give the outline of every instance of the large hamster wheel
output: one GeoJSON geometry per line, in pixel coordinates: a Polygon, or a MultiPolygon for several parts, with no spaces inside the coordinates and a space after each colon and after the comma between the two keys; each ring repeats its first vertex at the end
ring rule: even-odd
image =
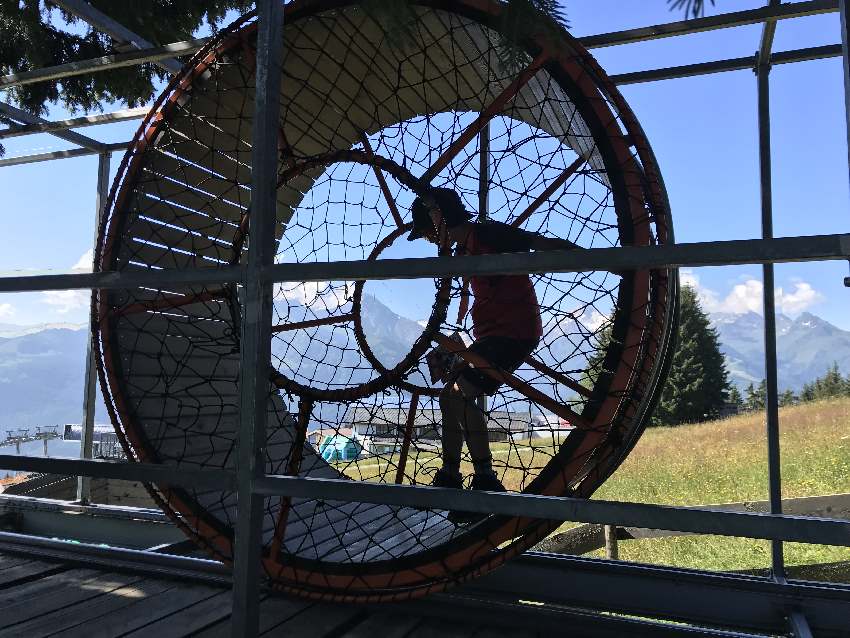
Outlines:
{"type": "MultiPolygon", "coordinates": [[[[382,28],[353,0],[305,0],[286,5],[276,232],[279,263],[399,257],[412,199],[427,184],[452,186],[476,209],[479,164],[476,133],[489,121],[491,217],[587,247],[671,243],[670,212],[651,150],[626,103],[589,54],[569,35],[524,43],[528,67],[516,73],[501,69],[496,58],[501,3],[494,0],[417,0],[415,32],[402,47],[388,44],[382,28]]],[[[453,331],[470,334],[462,281],[446,279],[413,284],[362,282],[282,283],[275,288],[266,473],[428,485],[440,462],[439,390],[425,380],[424,354],[453,331]],[[430,298],[420,316],[398,300],[430,298]]],[[[589,496],[622,461],[641,433],[665,372],[675,314],[676,278],[671,271],[534,275],[545,331],[539,347],[487,403],[494,468],[509,489],[535,494],[589,496]]],[[[98,242],[98,264],[104,270],[211,268],[242,262],[251,246],[248,228],[256,30],[251,14],[223,32],[174,79],[144,121],[119,170],[98,242]]],[[[240,327],[239,285],[101,292],[95,304],[100,375],[111,416],[131,459],[196,469],[235,467],[240,327]]],[[[263,565],[270,582],[286,591],[340,600],[389,600],[421,595],[486,571],[544,538],[557,523],[492,515],[473,524],[455,525],[443,511],[314,499],[267,498],[265,502],[263,565]]],[[[151,486],[152,495],[193,539],[221,560],[232,560],[236,497],[232,491],[151,486]]],[[[403,244],[424,256],[427,245],[403,244]]]]}

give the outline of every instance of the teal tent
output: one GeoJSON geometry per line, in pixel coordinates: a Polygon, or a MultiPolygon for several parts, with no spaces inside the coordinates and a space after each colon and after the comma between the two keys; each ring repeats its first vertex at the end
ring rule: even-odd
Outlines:
{"type": "Polygon", "coordinates": [[[347,461],[354,460],[359,456],[362,449],[355,441],[348,437],[340,435],[327,435],[323,440],[319,446],[319,452],[323,459],[329,462],[336,461],[347,461]]]}

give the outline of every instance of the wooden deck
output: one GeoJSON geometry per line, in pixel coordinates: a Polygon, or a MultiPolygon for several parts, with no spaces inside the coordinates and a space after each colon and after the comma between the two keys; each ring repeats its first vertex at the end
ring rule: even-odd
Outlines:
{"type": "MultiPolygon", "coordinates": [[[[158,638],[209,637],[230,636],[231,590],[226,586],[100,569],[7,554],[0,557],[0,638],[30,638],[83,636],[87,638],[112,638],[120,636],[154,636],[158,638]]],[[[505,627],[503,623],[484,624],[430,616],[388,607],[387,611],[363,606],[313,603],[279,596],[265,595],[261,603],[260,626],[262,636],[319,636],[357,638],[452,638],[512,636],[522,638],[541,635],[537,632],[505,627]]]]}

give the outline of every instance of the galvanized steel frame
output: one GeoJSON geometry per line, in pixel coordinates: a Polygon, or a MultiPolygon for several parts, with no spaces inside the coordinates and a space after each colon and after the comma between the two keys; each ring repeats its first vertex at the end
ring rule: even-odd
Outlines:
{"type": "MultiPolygon", "coordinates": [[[[274,265],[267,250],[250,251],[253,257],[246,266],[200,270],[60,275],[13,275],[0,277],[0,292],[98,288],[111,289],[160,284],[241,283],[246,286],[246,321],[243,326],[243,367],[239,471],[187,471],[152,465],[0,455],[0,467],[137,480],[175,485],[200,483],[238,489],[240,499],[234,584],[234,636],[256,636],[256,605],[258,598],[258,503],[263,495],[316,496],[381,503],[406,504],[588,522],[603,523],[772,539],[774,587],[784,599],[800,602],[800,608],[788,608],[785,628],[803,637],[808,632],[806,595],[785,580],[781,544],[783,540],[850,545],[850,522],[781,515],[776,378],[775,319],[772,278],[774,262],[850,260],[850,234],[773,239],[770,168],[769,71],[771,65],[843,55],[848,134],[850,141],[850,70],[846,0],[812,0],[787,4],[771,0],[762,8],[581,38],[590,49],[758,23],[764,24],[761,45],[757,56],[623,74],[613,77],[620,85],[750,68],[756,71],[759,107],[763,239],[674,245],[665,247],[595,249],[573,253],[548,253],[503,256],[497,264],[485,257],[339,262],[331,264],[274,265]],[[268,303],[272,282],[341,279],[391,279],[522,272],[559,272],[764,263],[765,347],[768,376],[767,421],[771,514],[756,514],[512,494],[487,494],[422,487],[362,484],[350,482],[263,475],[257,456],[265,411],[258,408],[269,389],[257,371],[268,357],[270,318],[268,303]],[[772,54],[771,48],[777,20],[840,11],[842,44],[772,54]]],[[[271,46],[260,47],[254,153],[255,201],[252,221],[262,228],[271,224],[274,192],[261,175],[276,168],[276,148],[262,142],[276,137],[262,134],[263,129],[275,130],[276,97],[279,74],[266,72],[280,64],[281,4],[275,0],[258,1],[261,34],[271,46]]],[[[133,53],[120,58],[32,72],[29,79],[52,79],[138,60],[160,59],[169,46],[156,48],[81,0],[56,0],[58,4],[108,34],[133,53]]],[[[48,132],[81,144],[80,149],[0,161],[0,166],[95,153],[103,156],[121,145],[106,145],[66,130],[86,122],[47,123],[1,107],[29,125],[7,129],[8,135],[48,132]]],[[[610,578],[638,570],[637,581],[646,585],[648,572],[663,571],[669,576],[681,579],[687,570],[664,570],[605,563],[610,578]]],[[[659,615],[670,608],[668,595],[646,593],[659,615]]],[[[819,590],[847,597],[847,587],[822,585],[819,590]]],[[[536,556],[550,565],[587,560],[536,556]]],[[[532,582],[512,580],[506,586],[515,593],[532,582]]],[[[172,72],[178,65],[172,58],[158,62],[172,72]]],[[[634,606],[620,611],[640,614],[642,608],[634,606]]],[[[10,85],[26,78],[8,78],[0,82],[10,85]]],[[[765,587],[757,586],[759,600],[764,600],[765,587]]],[[[254,236],[273,235],[267,228],[254,236]]],[[[700,573],[698,578],[724,578],[700,573]]],[[[482,582],[497,580],[501,571],[482,582]]]]}

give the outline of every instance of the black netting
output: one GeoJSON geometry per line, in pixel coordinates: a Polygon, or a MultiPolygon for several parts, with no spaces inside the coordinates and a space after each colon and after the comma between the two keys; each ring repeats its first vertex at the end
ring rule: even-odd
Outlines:
{"type": "MultiPolygon", "coordinates": [[[[528,73],[510,74],[496,62],[497,38],[469,6],[453,14],[422,3],[416,38],[401,49],[388,46],[380,27],[354,3],[340,2],[338,8],[318,13],[305,8],[286,22],[280,129],[276,261],[282,264],[437,255],[437,246],[406,242],[412,200],[432,186],[448,186],[459,192],[469,211],[586,248],[667,242],[667,213],[652,159],[626,106],[584,52],[572,54],[566,40],[563,54],[544,60],[530,47],[528,73]],[[479,123],[488,121],[487,211],[481,211],[479,123]]],[[[321,281],[280,283],[274,286],[266,472],[270,473],[429,485],[442,461],[441,382],[431,383],[425,353],[455,332],[466,346],[473,341],[467,282],[460,278],[434,281],[321,281]]],[[[657,382],[669,327],[667,274],[590,272],[532,275],[543,322],[543,339],[513,374],[496,370],[504,384],[484,403],[494,470],[508,490],[589,495],[618,463],[638,435],[657,382]]],[[[241,263],[250,247],[250,176],[256,29],[251,18],[220,36],[163,95],[121,168],[99,246],[102,269],[213,267],[241,263]]],[[[103,295],[98,310],[102,377],[115,421],[134,459],[198,468],[235,467],[240,346],[240,287],[229,285],[172,289],[138,289],[103,295]]],[[[550,526],[496,517],[461,525],[441,511],[317,500],[267,498],[264,535],[266,573],[284,587],[331,596],[401,596],[445,585],[530,545],[550,526]]],[[[220,557],[230,558],[236,494],[217,490],[162,490],[155,494],[194,536],[220,557]]],[[[465,448],[461,472],[472,475],[471,461],[465,448]]]]}

